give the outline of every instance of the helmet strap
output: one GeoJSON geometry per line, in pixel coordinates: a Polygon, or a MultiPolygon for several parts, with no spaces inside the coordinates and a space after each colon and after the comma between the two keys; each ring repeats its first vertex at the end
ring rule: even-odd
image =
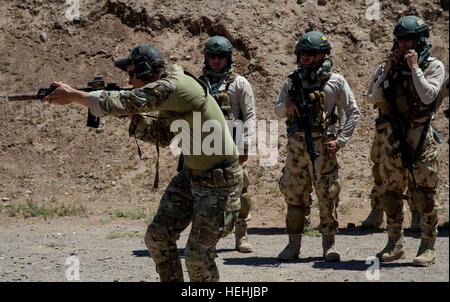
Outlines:
{"type": "Polygon", "coordinates": [[[332,72],[332,68],[333,64],[331,59],[329,58],[325,58],[324,60],[307,65],[309,66],[300,65],[300,71],[302,74],[303,78],[313,82],[327,82],[330,77],[332,72]],[[324,63],[328,60],[327,64],[324,63]]]}
{"type": "Polygon", "coordinates": [[[203,74],[211,78],[212,79],[220,79],[228,77],[233,71],[233,69],[232,65],[229,65],[225,67],[222,71],[218,72],[213,71],[207,64],[203,69],[203,74]]]}

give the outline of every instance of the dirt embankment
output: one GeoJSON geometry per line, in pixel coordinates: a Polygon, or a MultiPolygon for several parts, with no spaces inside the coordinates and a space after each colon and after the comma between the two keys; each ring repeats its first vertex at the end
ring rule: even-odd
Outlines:
{"type": "MultiPolygon", "coordinates": [[[[196,74],[200,74],[203,62],[202,45],[211,35],[224,35],[234,44],[235,69],[251,82],[256,96],[257,117],[261,120],[274,120],[273,103],[285,77],[295,68],[294,47],[299,36],[307,29],[322,30],[327,34],[333,48],[332,53],[335,69],[345,77],[354,93],[361,111],[361,119],[350,142],[339,154],[340,174],[342,188],[339,215],[341,227],[350,222],[359,224],[369,212],[369,196],[372,183],[369,153],[376,112],[365,102],[365,94],[372,74],[378,63],[385,58],[392,44],[392,28],[398,17],[407,14],[419,14],[430,24],[432,53],[448,66],[449,20],[448,1],[402,0],[395,3],[382,1],[380,20],[366,20],[366,3],[359,1],[322,1],[320,6],[313,1],[256,0],[244,1],[163,1],[81,0],[80,20],[75,22],[66,18],[67,6],[63,1],[24,0],[1,2],[0,7],[0,87],[1,93],[32,92],[56,79],[81,87],[98,74],[104,75],[108,81],[126,85],[126,75],[113,67],[112,60],[127,55],[130,49],[138,44],[149,43],[161,49],[171,63],[177,62],[196,74]]],[[[0,228],[4,229],[36,223],[41,228],[44,217],[50,225],[59,216],[74,216],[67,220],[68,225],[99,223],[112,232],[117,225],[127,225],[130,219],[137,219],[144,230],[146,221],[155,213],[164,188],[174,173],[177,162],[168,149],[162,150],[160,189],[152,190],[156,153],[153,146],[141,143],[145,158],[138,159],[135,142],[127,136],[128,121],[105,117],[102,132],[85,128],[86,110],[75,105],[68,107],[52,107],[36,102],[8,103],[0,100],[0,199],[0,228]]],[[[251,225],[263,228],[284,226],[285,205],[277,183],[284,162],[286,138],[284,124],[279,123],[279,157],[275,166],[261,167],[256,157],[249,163],[252,182],[250,189],[255,204],[251,225]]],[[[436,197],[440,221],[448,221],[448,144],[440,144],[440,180],[436,197]]],[[[446,99],[432,124],[448,140],[448,122],[441,111],[449,105],[446,99]]],[[[318,209],[313,207],[313,225],[318,223],[318,209]]],[[[278,253],[278,245],[271,254],[278,253]]]]}

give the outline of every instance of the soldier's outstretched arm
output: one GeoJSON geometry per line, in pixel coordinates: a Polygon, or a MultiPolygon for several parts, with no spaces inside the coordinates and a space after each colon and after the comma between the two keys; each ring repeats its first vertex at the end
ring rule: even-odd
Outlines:
{"type": "Polygon", "coordinates": [[[75,102],[80,104],[88,108],[88,99],[89,93],[77,90],[66,84],[62,82],[53,82],[50,86],[58,87],[54,91],[43,99],[44,101],[52,104],[65,105],[75,102]]]}
{"type": "Polygon", "coordinates": [[[44,100],[50,103],[54,103],[63,105],[76,102],[89,108],[94,116],[100,117],[109,115],[122,116],[137,113],[151,112],[159,110],[161,106],[175,88],[173,83],[166,81],[160,80],[148,84],[141,88],[128,91],[124,90],[114,91],[99,90],[88,93],[74,89],[68,85],[61,82],[55,82],[51,85],[57,86],[54,92],[45,98],[44,100]]]}

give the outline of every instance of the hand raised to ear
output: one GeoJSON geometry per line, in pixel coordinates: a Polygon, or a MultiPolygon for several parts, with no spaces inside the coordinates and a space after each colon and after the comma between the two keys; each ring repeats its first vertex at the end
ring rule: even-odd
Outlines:
{"type": "Polygon", "coordinates": [[[407,64],[409,68],[413,71],[419,68],[418,63],[418,55],[415,51],[411,49],[412,50],[408,50],[404,57],[407,64]]]}

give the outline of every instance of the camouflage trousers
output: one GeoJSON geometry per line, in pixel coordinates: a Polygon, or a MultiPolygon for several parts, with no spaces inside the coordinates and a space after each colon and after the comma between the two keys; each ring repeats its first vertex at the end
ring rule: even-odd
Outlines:
{"type": "MultiPolygon", "coordinates": [[[[374,137],[371,148],[370,154],[371,160],[373,164],[372,169],[372,173],[374,182],[374,186],[372,188],[370,197],[372,209],[382,209],[381,200],[382,202],[384,192],[383,191],[383,184],[380,173],[380,162],[383,140],[381,134],[375,131],[374,137]]],[[[417,211],[415,205],[412,201],[410,195],[406,191],[405,198],[411,211],[417,211]]]]}
{"type": "MultiPolygon", "coordinates": [[[[412,204],[421,214],[421,229],[423,238],[431,238],[437,234],[437,212],[434,198],[438,182],[438,157],[436,144],[432,136],[431,129],[427,132],[422,151],[419,155],[416,161],[416,165],[413,171],[417,186],[419,190],[415,189],[412,178],[408,170],[404,168],[400,153],[395,151],[398,145],[398,141],[392,145],[388,142],[392,134],[392,130],[389,123],[377,126],[381,136],[380,176],[383,184],[382,188],[383,196],[381,204],[383,209],[387,215],[387,230],[388,234],[394,235],[401,230],[404,218],[403,207],[404,192],[408,189],[411,199],[412,204]]],[[[419,127],[408,130],[407,137],[408,145],[417,147],[423,127],[419,127]]],[[[415,154],[413,149],[411,154],[415,154]]]]}
{"type": "Polygon", "coordinates": [[[219,273],[214,260],[216,256],[215,251],[218,241],[230,233],[233,229],[240,210],[240,196],[242,189],[243,176],[242,169],[237,161],[230,168],[218,169],[201,172],[196,170],[184,169],[173,178],[167,188],[161,200],[159,208],[152,222],[148,227],[145,237],[145,243],[155,264],[161,281],[183,281],[183,272],[176,242],[179,238],[181,233],[192,221],[192,225],[185,251],[185,262],[191,282],[219,281],[219,273]]]}
{"type": "Polygon", "coordinates": [[[338,174],[339,166],[337,162],[336,154],[332,154],[327,148],[326,143],[335,138],[329,137],[320,137],[314,138],[315,151],[319,153],[319,157],[315,161],[317,180],[313,176],[312,164],[306,146],[305,138],[298,132],[289,137],[287,148],[287,156],[285,166],[279,182],[280,189],[285,198],[288,208],[286,219],[287,234],[303,233],[303,219],[300,215],[305,212],[298,209],[311,207],[311,200],[310,196],[313,185],[317,196],[319,205],[320,219],[319,231],[324,235],[332,235],[336,233],[338,227],[338,223],[336,211],[339,200],[340,185],[338,179],[338,174]]]}
{"type": "Polygon", "coordinates": [[[243,187],[240,199],[241,203],[241,207],[240,212],[238,218],[242,219],[245,221],[249,221],[251,218],[250,212],[252,207],[252,201],[250,195],[248,191],[248,188],[250,184],[250,180],[248,170],[245,164],[246,163],[242,164],[243,174],[243,187]]]}

